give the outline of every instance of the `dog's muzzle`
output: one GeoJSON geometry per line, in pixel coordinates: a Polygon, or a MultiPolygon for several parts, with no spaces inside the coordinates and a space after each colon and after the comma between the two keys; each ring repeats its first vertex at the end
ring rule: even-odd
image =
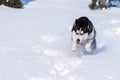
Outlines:
{"type": "Polygon", "coordinates": [[[77,38],[76,40],[77,44],[86,44],[88,41],[87,37],[88,39],[88,34],[85,34],[81,35],[77,35],[76,34],[77,38]]]}

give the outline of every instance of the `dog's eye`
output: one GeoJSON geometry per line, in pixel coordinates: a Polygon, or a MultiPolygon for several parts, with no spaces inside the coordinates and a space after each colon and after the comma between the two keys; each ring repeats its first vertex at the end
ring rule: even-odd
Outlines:
{"type": "Polygon", "coordinates": [[[79,33],[76,33],[76,35],[79,35],[79,33]]]}
{"type": "Polygon", "coordinates": [[[76,32],[76,35],[79,35],[80,33],[80,31],[78,29],[76,32]]]}
{"type": "Polygon", "coordinates": [[[80,35],[83,35],[83,31],[82,32],[81,30],[80,35]]]}

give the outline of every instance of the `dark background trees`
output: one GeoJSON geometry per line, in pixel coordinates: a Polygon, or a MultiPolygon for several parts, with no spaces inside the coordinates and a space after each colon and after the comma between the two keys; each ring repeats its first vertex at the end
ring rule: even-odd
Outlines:
{"type": "Polygon", "coordinates": [[[3,5],[15,8],[22,8],[23,5],[22,4],[20,0],[0,0],[0,5],[3,5]]]}
{"type": "Polygon", "coordinates": [[[100,8],[100,9],[104,8],[108,9],[106,8],[110,7],[108,8],[112,7],[116,7],[118,5],[116,4],[112,4],[112,2],[116,3],[114,2],[119,2],[120,5],[120,0],[92,0],[91,3],[90,5],[89,3],[89,8],[92,10],[100,8]]]}

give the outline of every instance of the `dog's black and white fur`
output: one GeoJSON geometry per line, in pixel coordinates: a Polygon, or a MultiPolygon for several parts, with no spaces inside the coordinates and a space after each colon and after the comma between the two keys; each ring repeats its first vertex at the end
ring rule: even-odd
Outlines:
{"type": "Polygon", "coordinates": [[[89,52],[93,51],[96,47],[96,38],[95,40],[96,35],[96,31],[92,23],[87,17],[83,16],[84,17],[81,17],[75,20],[75,21],[72,28],[72,50],[74,53],[77,49],[77,44],[80,44],[85,46],[85,50],[88,52],[89,52]]]}

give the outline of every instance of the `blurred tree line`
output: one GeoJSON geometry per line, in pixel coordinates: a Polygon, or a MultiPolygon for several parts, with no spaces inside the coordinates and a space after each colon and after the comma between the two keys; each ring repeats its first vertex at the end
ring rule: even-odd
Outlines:
{"type": "Polygon", "coordinates": [[[119,1],[120,4],[120,1],[120,0],[92,0],[91,4],[89,4],[89,8],[92,10],[100,8],[100,9],[104,8],[107,9],[109,7],[114,7],[112,6],[116,7],[117,5],[116,4],[112,4],[112,2],[114,2],[119,1]]]}
{"type": "Polygon", "coordinates": [[[23,5],[22,4],[20,0],[0,0],[0,5],[3,5],[15,8],[22,8],[23,5]]]}

